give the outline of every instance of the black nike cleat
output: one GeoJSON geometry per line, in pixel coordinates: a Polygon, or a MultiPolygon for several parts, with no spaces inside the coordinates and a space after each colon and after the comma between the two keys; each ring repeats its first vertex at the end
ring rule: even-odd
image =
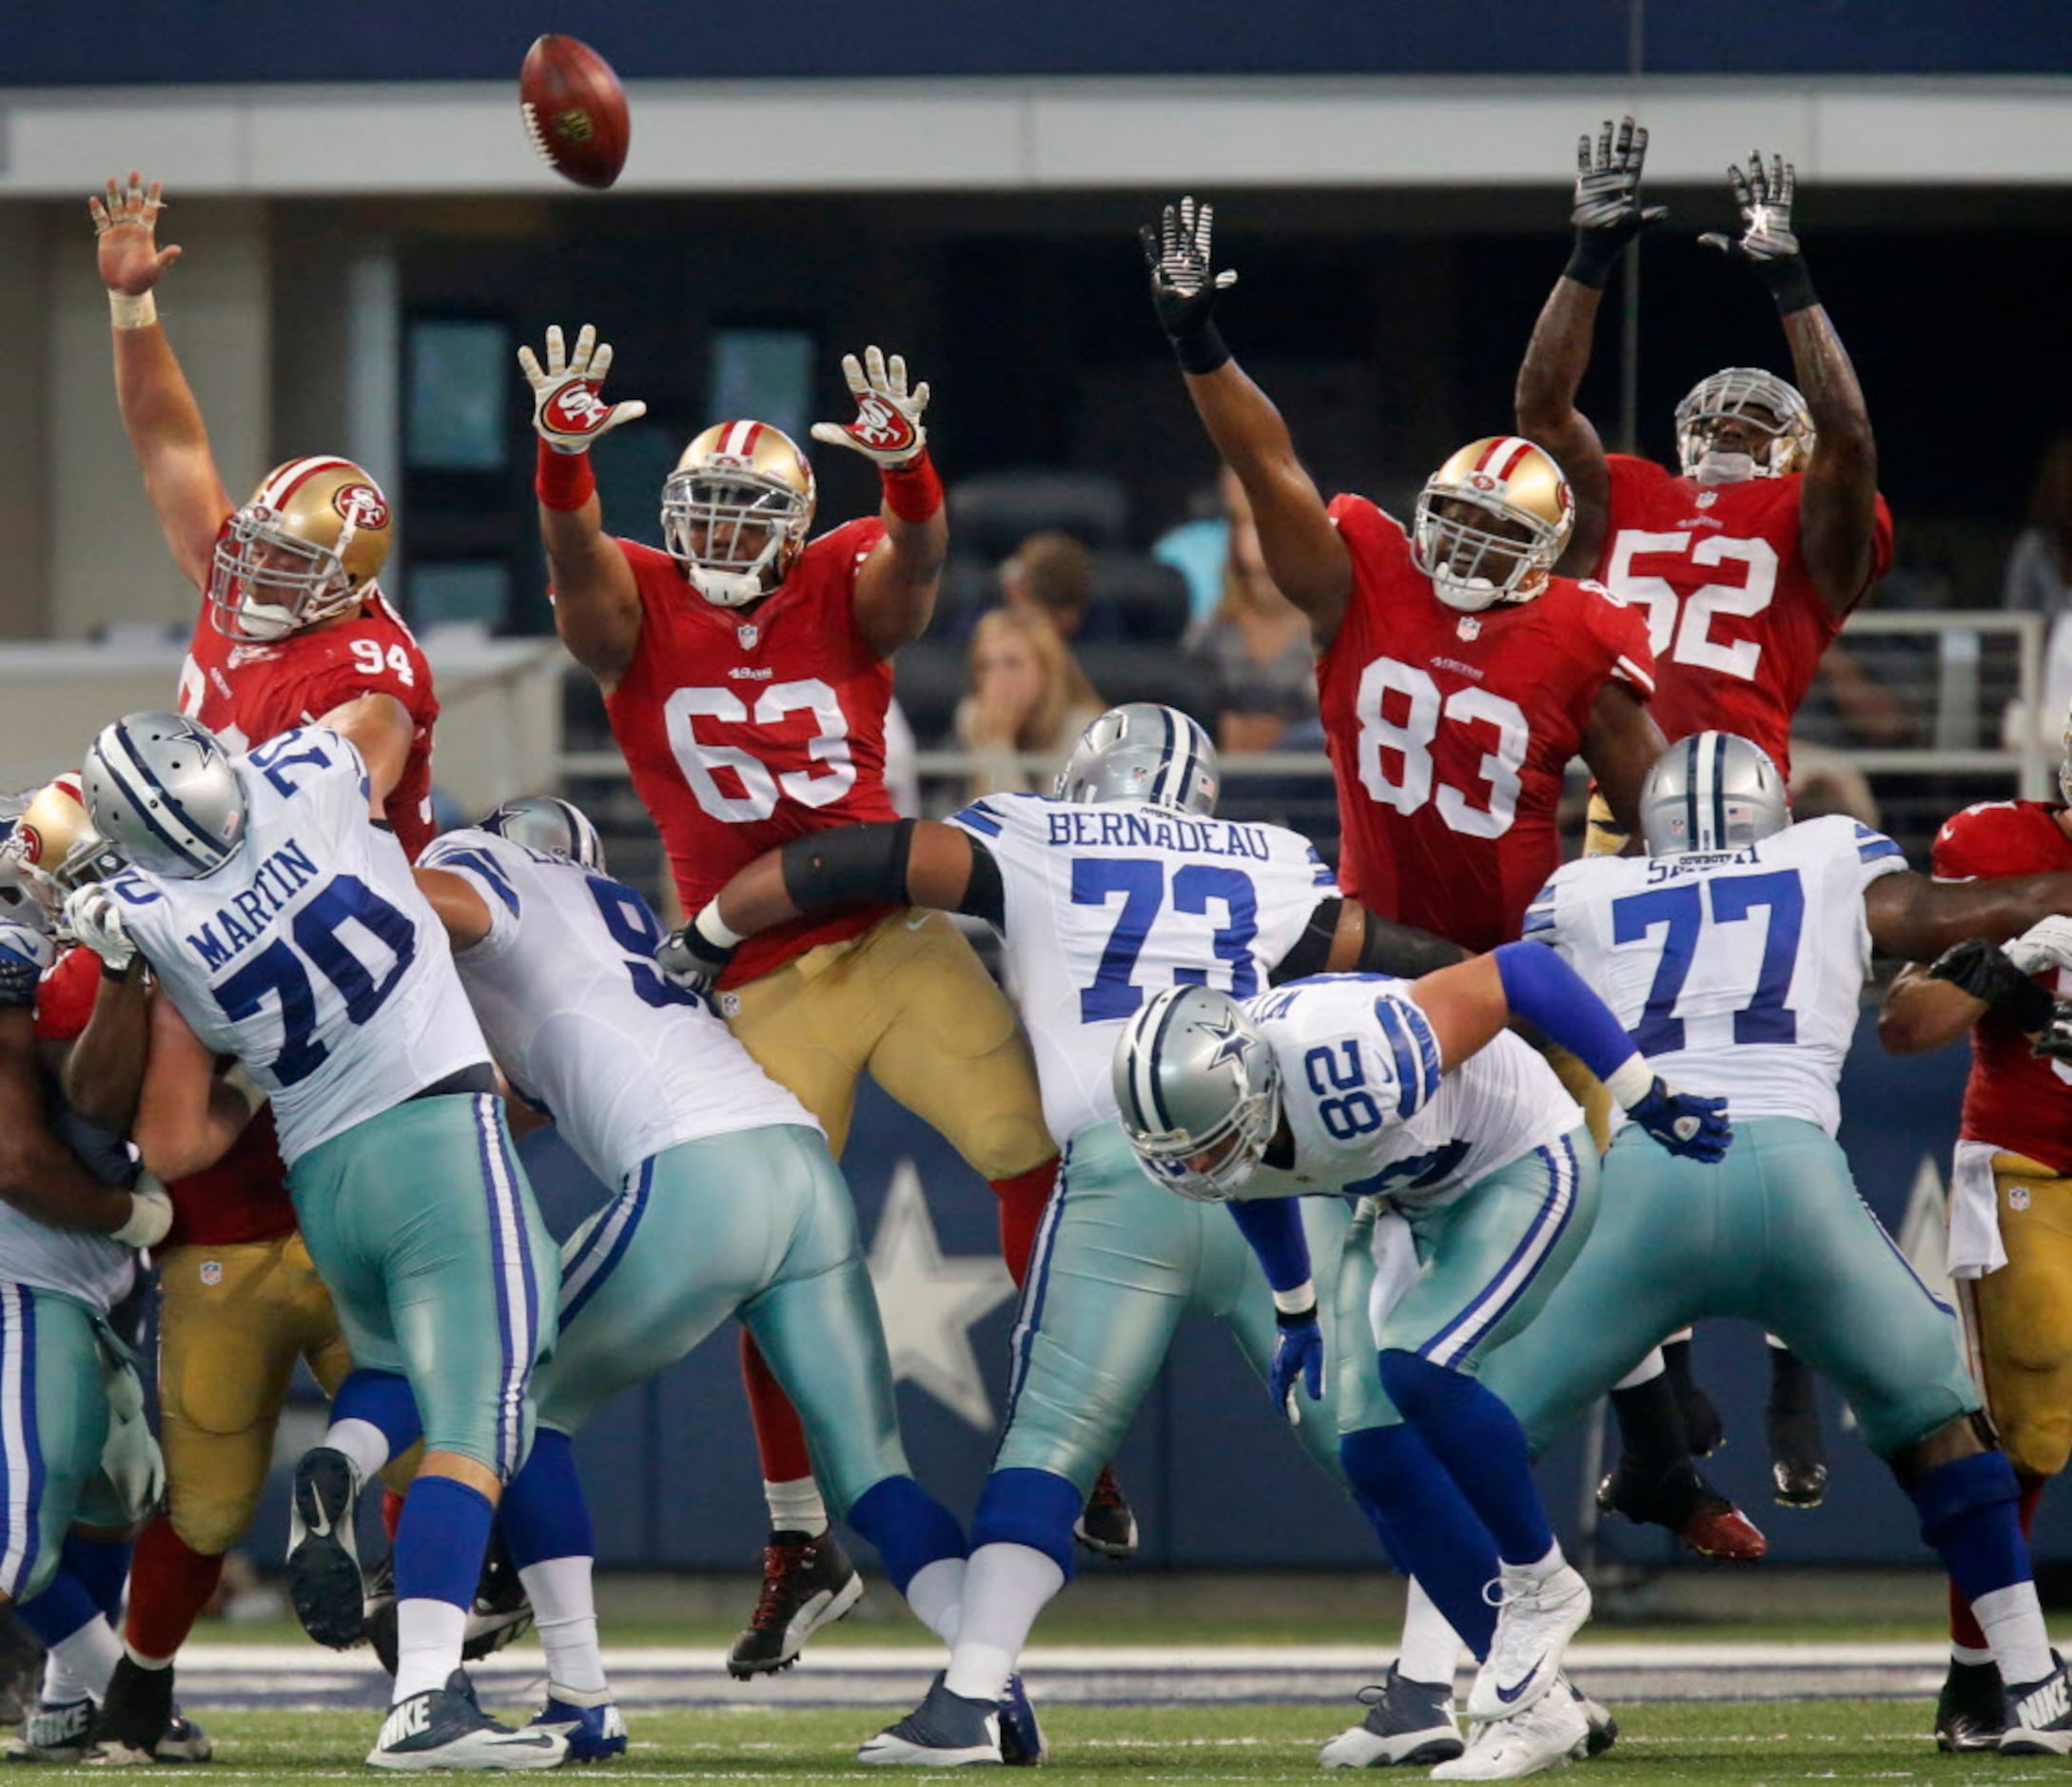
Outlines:
{"type": "Polygon", "coordinates": [[[300,1621],[310,1639],[332,1649],[349,1649],[362,1640],[364,1618],[365,1587],[357,1555],[356,1514],[361,1485],[349,1459],[334,1447],[318,1446],[305,1453],[297,1465],[292,1488],[290,1535],[286,1561],[289,1599],[300,1621]]]}
{"type": "Polygon", "coordinates": [[[1939,1750],[1958,1754],[1998,1750],[2006,1723],[2006,1699],[2000,1672],[1995,1662],[1968,1664],[1952,1659],[1938,1697],[1933,1729],[1939,1750]]]}
{"type": "Polygon", "coordinates": [[[774,1532],[764,1551],[763,1590],[750,1623],[737,1638],[728,1658],[728,1672],[739,1680],[791,1667],[812,1634],[846,1616],[863,1596],[863,1579],[829,1528],[814,1538],[799,1532],[774,1532]]]}

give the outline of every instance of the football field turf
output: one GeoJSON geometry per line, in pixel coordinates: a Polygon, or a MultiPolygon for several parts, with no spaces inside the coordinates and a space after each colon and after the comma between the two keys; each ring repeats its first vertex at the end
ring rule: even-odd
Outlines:
{"type": "MultiPolygon", "coordinates": [[[[1749,1783],[1842,1780],[2009,1782],[2072,1779],[2072,1760],[1942,1757],[1925,1736],[1930,1709],[1924,1701],[1814,1700],[1745,1704],[1645,1704],[1620,1709],[1621,1739],[1609,1756],[1555,1773],[1579,1787],[1681,1782],[1749,1783]]],[[[1344,1720],[1329,1707],[1235,1704],[1172,1708],[1064,1706],[1045,1714],[1053,1758],[1038,1779],[1043,1786],[1140,1780],[1266,1783],[1361,1778],[1317,1768],[1316,1746],[1344,1720]]],[[[661,1781],[939,1779],[923,1772],[858,1768],[851,1761],[853,1747],[883,1721],[861,1710],[678,1709],[631,1713],[632,1754],[605,1777],[661,1781]]],[[[206,1720],[218,1741],[218,1762],[191,1777],[195,1782],[375,1778],[361,1763],[380,1718],[365,1712],[221,1712],[206,1720]]],[[[1377,1777],[1421,1781],[1424,1770],[1399,1770],[1377,1777]]]]}

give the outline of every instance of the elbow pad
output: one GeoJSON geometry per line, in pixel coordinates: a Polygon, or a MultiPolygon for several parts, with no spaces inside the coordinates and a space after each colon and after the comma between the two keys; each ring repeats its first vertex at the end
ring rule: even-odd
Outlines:
{"type": "Polygon", "coordinates": [[[782,848],[781,868],[787,894],[802,913],[850,904],[903,904],[907,902],[907,871],[914,820],[907,819],[893,822],[847,825],[795,839],[782,848]]]}

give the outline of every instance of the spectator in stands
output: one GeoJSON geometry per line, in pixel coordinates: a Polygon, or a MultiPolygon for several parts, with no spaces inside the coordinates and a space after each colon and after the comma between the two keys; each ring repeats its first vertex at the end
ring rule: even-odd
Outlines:
{"type": "Polygon", "coordinates": [[[1226,470],[1222,484],[1226,524],[1226,543],[1221,575],[1221,598],[1213,613],[1190,632],[1185,648],[1207,671],[1215,690],[1217,743],[1222,753],[1266,752],[1285,745],[1320,747],[1313,637],[1306,617],[1281,595],[1268,575],[1249,504],[1240,482],[1226,470]]]}
{"type": "Polygon", "coordinates": [[[2072,607],[2072,433],[2055,438],[2043,456],[2031,499],[2027,523],[2011,549],[2004,571],[2004,606],[2009,610],[2036,612],[2054,623],[2072,607]]]}
{"type": "Polygon", "coordinates": [[[1104,707],[1055,626],[1032,605],[1013,605],[983,614],[973,633],[969,660],[971,691],[959,705],[955,731],[960,747],[980,756],[968,781],[970,797],[994,792],[1049,791],[1050,771],[1032,778],[1018,760],[1024,753],[1062,761],[1081,732],[1104,707]]]}
{"type": "Polygon", "coordinates": [[[1112,617],[1097,610],[1094,600],[1094,560],[1087,547],[1067,533],[1052,530],[1027,536],[1000,568],[999,577],[1005,606],[1044,617],[1065,641],[1119,638],[1112,617]]]}
{"type": "Polygon", "coordinates": [[[1199,492],[1189,504],[1190,519],[1172,527],[1154,541],[1150,556],[1181,572],[1189,588],[1191,620],[1205,621],[1221,604],[1223,593],[1223,569],[1228,558],[1229,507],[1233,491],[1241,499],[1241,486],[1227,467],[1220,467],[1216,485],[1199,492]]]}

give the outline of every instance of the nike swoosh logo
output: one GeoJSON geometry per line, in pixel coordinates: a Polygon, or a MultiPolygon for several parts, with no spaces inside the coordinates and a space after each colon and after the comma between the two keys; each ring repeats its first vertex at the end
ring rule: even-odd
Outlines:
{"type": "Polygon", "coordinates": [[[316,1537],[329,1537],[333,1531],[332,1522],[327,1510],[320,1501],[316,1503],[308,1524],[310,1533],[316,1537]]]}
{"type": "Polygon", "coordinates": [[[1506,1704],[1515,1703],[1525,1692],[1537,1676],[1539,1665],[1535,1664],[1528,1674],[1511,1688],[1498,1684],[1495,1690],[1498,1699],[1506,1704]]]}

